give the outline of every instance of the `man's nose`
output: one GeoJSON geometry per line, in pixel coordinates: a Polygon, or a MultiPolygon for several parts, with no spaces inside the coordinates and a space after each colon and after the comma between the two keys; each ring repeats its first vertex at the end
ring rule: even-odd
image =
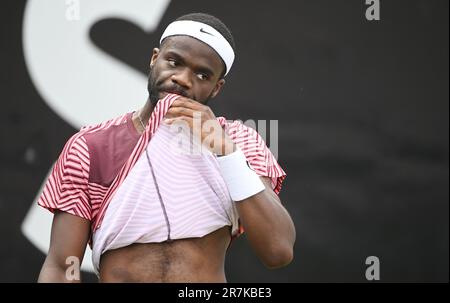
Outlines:
{"type": "Polygon", "coordinates": [[[190,73],[189,69],[186,68],[182,70],[181,70],[176,73],[172,75],[171,80],[175,83],[184,88],[188,90],[189,89],[192,87],[191,72],[190,73]]]}

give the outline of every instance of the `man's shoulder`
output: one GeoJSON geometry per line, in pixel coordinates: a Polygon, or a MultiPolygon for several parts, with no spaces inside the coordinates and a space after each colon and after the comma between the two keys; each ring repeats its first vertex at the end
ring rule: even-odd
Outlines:
{"type": "Polygon", "coordinates": [[[130,121],[132,113],[128,113],[113,119],[94,125],[84,127],[70,138],[65,148],[68,155],[72,154],[76,157],[85,159],[86,165],[89,169],[89,182],[99,184],[108,187],[132,151],[139,138],[139,135],[130,121]]]}
{"type": "Polygon", "coordinates": [[[85,126],[81,127],[79,131],[72,135],[68,142],[75,142],[81,144],[83,141],[85,145],[89,142],[96,141],[95,139],[104,137],[106,135],[117,130],[121,127],[125,127],[127,124],[127,119],[131,113],[127,113],[112,119],[99,123],[85,126]]]}
{"type": "Polygon", "coordinates": [[[123,125],[127,123],[127,120],[131,114],[132,113],[125,113],[115,118],[96,124],[89,125],[87,126],[83,126],[78,133],[82,135],[90,134],[98,132],[106,131],[116,126],[118,126],[123,125]]]}
{"type": "Polygon", "coordinates": [[[70,137],[67,141],[64,149],[67,152],[80,149],[88,153],[90,149],[89,146],[98,141],[103,141],[102,138],[109,135],[117,129],[117,126],[126,126],[128,117],[132,113],[127,113],[112,119],[96,124],[81,127],[81,129],[70,137]]]}

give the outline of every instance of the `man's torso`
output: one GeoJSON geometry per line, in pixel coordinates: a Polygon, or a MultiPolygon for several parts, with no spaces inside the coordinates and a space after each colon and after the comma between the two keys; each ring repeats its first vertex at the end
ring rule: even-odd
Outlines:
{"type": "MultiPolygon", "coordinates": [[[[224,226],[202,237],[180,239],[169,241],[149,243],[134,243],[126,246],[108,250],[100,255],[99,276],[101,282],[219,282],[225,282],[224,266],[225,254],[231,239],[231,233],[230,226],[224,226]]],[[[131,121],[132,115],[128,113],[126,123],[106,130],[89,134],[85,136],[89,151],[90,161],[90,174],[89,181],[106,187],[110,186],[118,172],[128,158],[134,146],[140,137],[131,121]]],[[[102,223],[111,223],[117,219],[113,219],[102,223]]],[[[124,201],[117,201],[122,205],[124,201]]]]}

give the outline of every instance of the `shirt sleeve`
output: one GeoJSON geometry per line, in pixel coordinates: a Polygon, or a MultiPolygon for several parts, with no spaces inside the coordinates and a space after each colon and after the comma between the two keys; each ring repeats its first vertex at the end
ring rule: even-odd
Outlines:
{"type": "Polygon", "coordinates": [[[238,121],[236,121],[228,125],[228,129],[227,132],[233,141],[243,152],[252,169],[260,176],[269,177],[272,182],[272,187],[276,195],[280,193],[283,181],[286,177],[286,174],[279,164],[271,151],[267,146],[265,142],[258,132],[252,128],[246,126],[238,121]]]}
{"type": "Polygon", "coordinates": [[[57,210],[65,212],[90,220],[92,219],[92,208],[90,202],[88,191],[89,171],[89,156],[87,143],[84,137],[78,133],[73,136],[68,140],[61,153],[58,159],[54,165],[41,194],[37,204],[53,212],[57,210]]]}

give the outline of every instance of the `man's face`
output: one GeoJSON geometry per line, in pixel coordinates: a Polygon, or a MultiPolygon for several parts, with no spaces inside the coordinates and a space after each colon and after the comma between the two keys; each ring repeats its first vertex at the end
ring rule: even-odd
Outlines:
{"type": "Polygon", "coordinates": [[[175,93],[189,98],[207,105],[208,100],[215,97],[219,92],[225,81],[222,76],[224,69],[224,65],[221,59],[215,51],[208,45],[196,39],[186,36],[174,36],[166,39],[160,49],[154,49],[151,61],[148,85],[149,96],[152,104],[163,98],[169,93],[175,93]]]}

